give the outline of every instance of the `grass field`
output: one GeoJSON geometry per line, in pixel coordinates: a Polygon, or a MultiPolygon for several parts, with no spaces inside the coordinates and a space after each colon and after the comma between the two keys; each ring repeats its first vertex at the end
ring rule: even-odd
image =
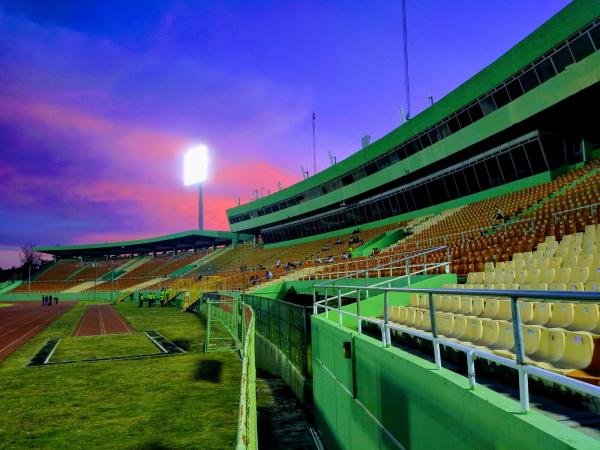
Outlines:
{"type": "Polygon", "coordinates": [[[197,316],[171,308],[137,308],[137,304],[117,304],[117,309],[136,331],[155,329],[186,350],[187,354],[148,359],[82,363],[34,367],[24,367],[49,337],[70,337],[81,316],[84,305],[77,305],[0,365],[0,384],[2,388],[0,414],[0,448],[75,449],[105,448],[134,449],[186,448],[207,449],[234,448],[236,436],[241,363],[234,353],[201,353],[204,325],[197,316]]]}
{"type": "Polygon", "coordinates": [[[78,337],[70,336],[62,338],[50,360],[51,362],[70,361],[76,361],[86,359],[93,359],[113,357],[133,356],[147,354],[155,354],[161,352],[151,341],[146,335],[141,332],[135,332],[129,334],[98,336],[88,336],[78,337]]]}

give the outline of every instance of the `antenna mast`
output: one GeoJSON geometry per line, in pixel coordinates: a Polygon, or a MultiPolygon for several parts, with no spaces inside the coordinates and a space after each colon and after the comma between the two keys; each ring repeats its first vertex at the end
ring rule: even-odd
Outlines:
{"type": "Polygon", "coordinates": [[[314,111],[312,114],[312,133],[313,153],[313,175],[316,174],[317,170],[316,161],[316,140],[315,127],[315,123],[316,117],[314,111]]]}
{"type": "Polygon", "coordinates": [[[406,0],[401,0],[402,10],[402,29],[403,37],[404,67],[405,89],[406,109],[406,114],[405,116],[406,120],[410,119],[410,95],[409,72],[408,52],[407,29],[407,19],[406,4],[406,0]]]}

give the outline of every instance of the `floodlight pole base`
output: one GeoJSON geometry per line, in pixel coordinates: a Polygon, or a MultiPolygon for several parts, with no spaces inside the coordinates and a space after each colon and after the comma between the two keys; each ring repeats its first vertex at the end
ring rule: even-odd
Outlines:
{"type": "Polygon", "coordinates": [[[199,230],[203,230],[203,194],[202,183],[199,183],[198,186],[199,201],[198,206],[198,228],[199,230]]]}

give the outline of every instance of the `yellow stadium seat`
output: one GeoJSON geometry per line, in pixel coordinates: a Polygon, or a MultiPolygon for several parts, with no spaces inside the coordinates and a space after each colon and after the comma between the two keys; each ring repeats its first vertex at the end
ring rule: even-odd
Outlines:
{"type": "Polygon", "coordinates": [[[580,332],[564,331],[565,341],[565,346],[564,353],[561,359],[555,363],[559,367],[577,369],[584,369],[590,366],[593,360],[595,343],[592,335],[584,332],[580,332]]]}
{"type": "Polygon", "coordinates": [[[524,253],[514,253],[512,257],[512,261],[520,261],[524,259],[523,254],[524,253]]]}
{"type": "Polygon", "coordinates": [[[565,282],[556,282],[554,283],[550,283],[548,286],[548,290],[551,291],[565,291],[567,290],[567,286],[565,282]]]}
{"type": "Polygon", "coordinates": [[[408,307],[406,309],[405,307],[406,313],[406,318],[404,323],[408,326],[413,327],[416,321],[416,312],[419,309],[408,307]]]}
{"type": "Polygon", "coordinates": [[[524,269],[519,269],[515,271],[515,282],[520,285],[523,284],[527,283],[527,277],[528,271],[524,269]]]}
{"type": "Polygon", "coordinates": [[[418,294],[412,294],[412,292],[409,296],[409,306],[414,307],[418,307],[419,305],[419,303],[418,294]]]}
{"type": "Polygon", "coordinates": [[[525,263],[524,259],[514,259],[514,254],[513,256],[513,260],[511,261],[513,266],[513,270],[515,271],[522,270],[525,268],[525,263]]]}
{"type": "Polygon", "coordinates": [[[513,284],[515,281],[515,274],[513,270],[509,270],[511,271],[505,271],[504,274],[504,278],[503,282],[506,284],[513,284]]]}
{"type": "Polygon", "coordinates": [[[574,319],[574,304],[566,302],[562,302],[553,304],[551,319],[547,322],[546,326],[550,328],[565,328],[571,325],[574,319]]]}
{"type": "Polygon", "coordinates": [[[551,267],[547,267],[542,270],[542,273],[540,278],[540,282],[549,283],[547,284],[554,282],[554,280],[556,276],[556,269],[555,269],[551,267]]]}
{"type": "Polygon", "coordinates": [[[505,261],[503,266],[505,271],[506,272],[510,271],[514,271],[515,270],[514,263],[513,261],[505,261]]]}
{"type": "Polygon", "coordinates": [[[493,345],[494,349],[503,350],[512,350],[514,347],[514,334],[513,330],[512,323],[507,321],[499,321],[499,328],[498,341],[493,345]]]}
{"type": "Polygon", "coordinates": [[[578,257],[577,266],[578,267],[583,268],[587,268],[589,273],[589,267],[593,265],[594,259],[594,254],[583,254],[578,257]]]}
{"type": "Polygon", "coordinates": [[[444,301],[447,306],[447,311],[456,313],[460,311],[461,310],[462,296],[454,295],[446,295],[445,294],[443,303],[444,303],[444,301]]]}
{"type": "Polygon", "coordinates": [[[483,313],[484,308],[485,304],[485,300],[484,297],[472,297],[472,315],[479,316],[483,313]]]}
{"type": "Polygon", "coordinates": [[[494,272],[495,270],[494,263],[492,262],[486,262],[484,266],[485,272],[494,272]]]}
{"type": "Polygon", "coordinates": [[[525,261],[525,267],[527,270],[531,270],[539,268],[539,264],[537,259],[532,257],[531,259],[525,261]]]}
{"type": "Polygon", "coordinates": [[[495,272],[494,283],[492,284],[503,284],[504,282],[505,273],[502,271],[497,271],[495,272]]]}
{"type": "Polygon", "coordinates": [[[600,305],[593,303],[586,303],[580,302],[575,304],[574,311],[574,317],[572,322],[570,328],[576,330],[589,331],[597,334],[600,333],[600,305]]]}
{"type": "Polygon", "coordinates": [[[570,280],[572,271],[570,267],[562,267],[556,271],[556,275],[553,282],[548,282],[548,284],[553,283],[568,283],[570,280]]]}
{"type": "Polygon", "coordinates": [[[466,282],[469,283],[475,283],[476,274],[478,274],[475,272],[472,272],[468,273],[466,282]]]}
{"type": "Polygon", "coordinates": [[[496,277],[496,273],[494,272],[484,272],[484,277],[483,275],[484,281],[484,283],[494,283],[496,277]]]}
{"type": "Polygon", "coordinates": [[[392,306],[391,309],[389,319],[390,320],[396,323],[404,323],[404,322],[406,318],[406,312],[405,308],[397,306],[392,306]]]}
{"type": "Polygon", "coordinates": [[[593,265],[589,267],[589,277],[588,281],[599,282],[600,282],[600,265],[595,262],[594,263],[593,265]]]}
{"type": "Polygon", "coordinates": [[[434,304],[436,310],[442,311],[446,311],[447,310],[443,296],[438,294],[434,294],[433,296],[433,300],[434,304]]]}
{"type": "Polygon", "coordinates": [[[454,323],[454,315],[450,313],[436,313],[436,319],[438,335],[439,334],[446,336],[451,336],[453,331],[454,323]]]}
{"type": "Polygon", "coordinates": [[[419,328],[425,331],[431,331],[431,317],[430,312],[431,311],[427,310],[423,313],[422,319],[419,325],[419,328]]]}
{"type": "Polygon", "coordinates": [[[526,276],[525,283],[536,283],[540,282],[540,276],[541,272],[539,268],[535,268],[537,269],[530,269],[526,271],[526,276]]]}
{"type": "Polygon", "coordinates": [[[571,254],[564,257],[562,263],[562,267],[567,267],[572,268],[570,267],[575,267],[578,265],[578,261],[579,257],[576,255],[571,254]]]}
{"type": "Polygon", "coordinates": [[[459,313],[465,315],[471,315],[472,311],[472,297],[468,296],[461,296],[460,307],[459,313]]]}
{"type": "Polygon", "coordinates": [[[477,343],[492,348],[494,344],[498,341],[499,337],[499,322],[494,320],[488,319],[482,319],[482,331],[481,336],[477,343]]]}
{"type": "Polygon", "coordinates": [[[547,283],[535,283],[534,286],[534,290],[546,291],[549,290],[548,285],[547,283]]]}
{"type": "Polygon", "coordinates": [[[600,290],[600,283],[598,282],[588,282],[584,284],[584,291],[597,292],[599,292],[600,290]]]}
{"type": "Polygon", "coordinates": [[[483,330],[483,320],[478,318],[470,317],[467,320],[466,329],[462,339],[471,342],[478,342],[481,338],[483,330]]]}
{"type": "Polygon", "coordinates": [[[540,266],[543,268],[550,268],[557,269],[561,267],[562,262],[562,258],[558,257],[552,257],[545,257],[541,262],[540,266]]]}
{"type": "Polygon", "coordinates": [[[541,333],[542,328],[538,326],[532,325],[525,325],[522,329],[524,352],[527,355],[531,355],[538,351],[540,343],[541,333]]]}
{"type": "Polygon", "coordinates": [[[467,317],[460,315],[454,315],[454,324],[451,336],[458,339],[462,338],[465,335],[467,326],[467,317]]]}
{"type": "Polygon", "coordinates": [[[550,320],[553,306],[552,302],[533,302],[533,315],[532,319],[529,323],[536,325],[545,325],[550,320]]]}
{"type": "MultiPolygon", "coordinates": [[[[506,263],[502,261],[495,263],[495,271],[506,271],[506,263]]],[[[508,270],[510,270],[509,268],[508,270]]]]}
{"type": "Polygon", "coordinates": [[[429,307],[429,294],[419,294],[418,297],[418,304],[420,308],[424,309],[428,309],[429,307]]]}
{"type": "Polygon", "coordinates": [[[520,310],[521,321],[524,323],[529,323],[533,318],[533,312],[534,302],[530,301],[518,301],[519,310],[520,310]]]}
{"type": "Polygon", "coordinates": [[[580,292],[585,290],[585,284],[580,282],[575,282],[577,283],[569,283],[567,286],[567,290],[572,291],[580,291],[580,292]]]}
{"type": "Polygon", "coordinates": [[[593,257],[597,252],[597,245],[595,244],[583,244],[580,256],[591,256],[593,257]]]}
{"type": "Polygon", "coordinates": [[[585,266],[586,267],[576,267],[572,269],[571,273],[571,277],[569,281],[571,283],[584,283],[588,281],[590,273],[589,267],[585,266]]]}
{"type": "Polygon", "coordinates": [[[563,358],[565,350],[565,333],[561,330],[557,330],[542,328],[541,331],[540,342],[539,347],[536,353],[531,356],[534,358],[541,361],[553,363],[558,361],[563,358]]]}

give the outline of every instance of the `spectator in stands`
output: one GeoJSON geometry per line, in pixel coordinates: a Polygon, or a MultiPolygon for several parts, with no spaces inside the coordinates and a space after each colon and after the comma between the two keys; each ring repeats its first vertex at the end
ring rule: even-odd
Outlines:
{"type": "Polygon", "coordinates": [[[352,233],[353,235],[356,234],[360,233],[360,229],[359,228],[355,228],[357,229],[354,229],[352,233]]]}
{"type": "Polygon", "coordinates": [[[276,266],[278,269],[281,265],[281,260],[278,258],[276,262],[276,266]]]}
{"type": "Polygon", "coordinates": [[[333,263],[334,261],[334,259],[332,255],[331,254],[328,258],[327,262],[329,263],[333,263]]]}
{"type": "Polygon", "coordinates": [[[322,262],[322,258],[321,257],[317,257],[316,259],[316,263],[319,264],[323,263],[322,262]]]}
{"type": "Polygon", "coordinates": [[[324,245],[322,249],[324,252],[328,251],[329,250],[329,246],[328,245],[324,245]]]}
{"type": "Polygon", "coordinates": [[[503,224],[505,220],[505,215],[504,211],[500,208],[497,208],[493,215],[492,220],[494,225],[496,225],[503,224]]]}
{"type": "Polygon", "coordinates": [[[338,245],[342,244],[342,240],[338,237],[335,243],[335,245],[338,245]]]}
{"type": "Polygon", "coordinates": [[[285,267],[284,265],[284,269],[285,271],[289,271],[290,270],[290,266],[289,262],[286,262],[285,267]]]}

